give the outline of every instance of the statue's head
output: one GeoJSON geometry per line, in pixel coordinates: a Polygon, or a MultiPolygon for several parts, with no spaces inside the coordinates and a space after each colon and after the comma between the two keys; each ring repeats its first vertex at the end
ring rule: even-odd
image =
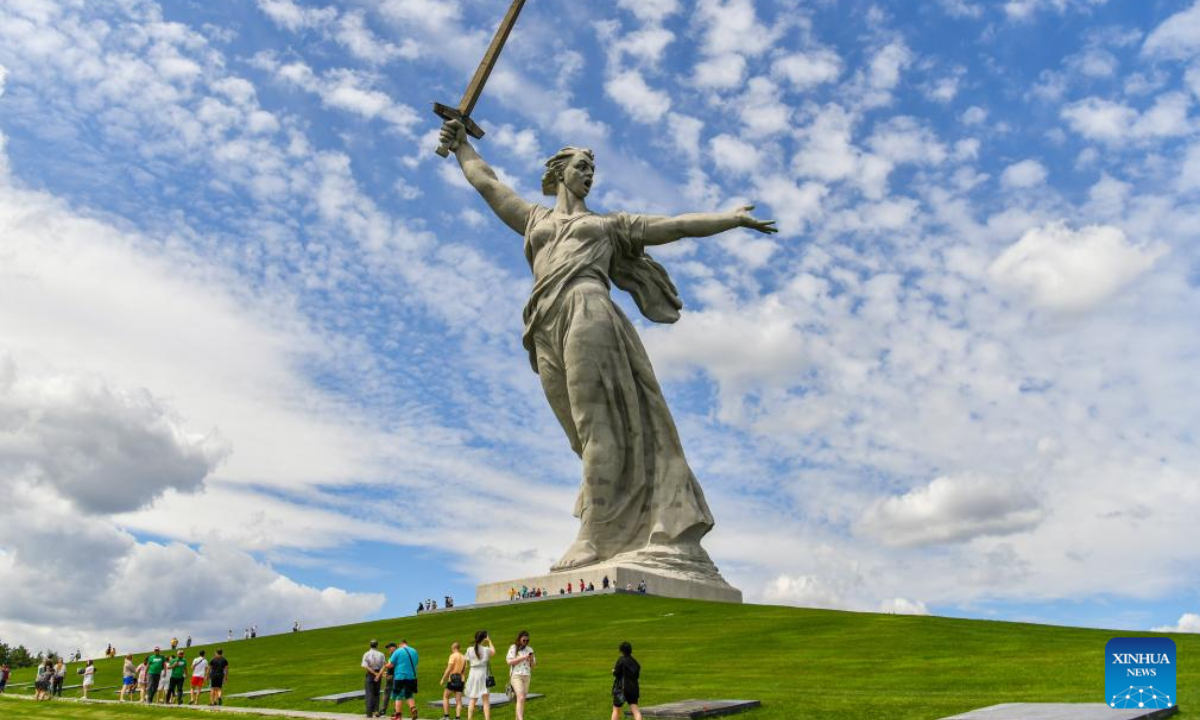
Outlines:
{"type": "Polygon", "coordinates": [[[542,179],[542,190],[545,195],[553,196],[557,194],[560,185],[581,198],[586,197],[592,186],[595,170],[594,155],[591,149],[568,146],[562,149],[546,162],[546,170],[542,179]]]}

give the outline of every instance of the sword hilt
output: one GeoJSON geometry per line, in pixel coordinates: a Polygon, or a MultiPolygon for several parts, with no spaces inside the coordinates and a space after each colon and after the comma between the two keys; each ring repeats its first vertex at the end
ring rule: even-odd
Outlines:
{"type": "MultiPolygon", "coordinates": [[[[485,133],[471,118],[463,114],[456,108],[434,102],[433,107],[434,113],[446,121],[454,120],[458,120],[462,122],[467,134],[477,139],[482,138],[485,133]]],[[[447,144],[443,143],[438,147],[436,151],[438,155],[444,158],[448,156],[450,148],[447,144]]]]}

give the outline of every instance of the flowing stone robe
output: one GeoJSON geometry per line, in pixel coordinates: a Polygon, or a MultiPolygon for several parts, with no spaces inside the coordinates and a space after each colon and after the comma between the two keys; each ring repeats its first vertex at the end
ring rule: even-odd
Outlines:
{"type": "Polygon", "coordinates": [[[645,217],[623,213],[578,215],[567,219],[556,218],[550,209],[535,205],[526,219],[525,252],[536,282],[524,311],[525,328],[523,340],[535,372],[539,374],[547,398],[572,447],[583,461],[583,481],[574,512],[581,521],[580,539],[590,540],[602,562],[623,554],[628,559],[713,575],[717,572],[698,541],[713,527],[713,519],[700,486],[686,462],[678,434],[647,354],[630,321],[610,297],[610,280],[632,294],[643,314],[657,322],[675,322],[682,304],[665,270],[644,253],[645,217]]]}

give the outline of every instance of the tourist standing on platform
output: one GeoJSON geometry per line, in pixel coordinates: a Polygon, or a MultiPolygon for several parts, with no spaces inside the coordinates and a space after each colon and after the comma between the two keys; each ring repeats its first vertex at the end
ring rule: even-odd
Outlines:
{"type": "Polygon", "coordinates": [[[137,684],[139,692],[139,702],[145,702],[148,682],[148,668],[149,656],[137,667],[137,684]]]}
{"type": "Polygon", "coordinates": [[[185,675],[188,667],[188,664],[183,650],[179,650],[176,656],[172,659],[168,665],[170,672],[169,684],[165,700],[165,704],[170,704],[173,696],[177,705],[181,705],[182,701],[185,675]]]}
{"type": "Polygon", "coordinates": [[[417,716],[417,708],[415,698],[418,689],[417,678],[417,667],[419,660],[417,651],[408,645],[406,639],[401,639],[399,646],[392,654],[388,664],[393,670],[395,678],[392,692],[395,704],[395,711],[394,718],[401,718],[403,701],[407,700],[410,716],[414,720],[417,716]]]}
{"type": "Polygon", "coordinates": [[[369,649],[362,657],[361,666],[365,671],[364,687],[365,693],[366,717],[375,717],[379,711],[380,687],[382,674],[386,659],[383,653],[378,650],[378,641],[373,639],[369,644],[369,649]]]}
{"type": "Polygon", "coordinates": [[[466,683],[465,694],[469,702],[468,707],[468,720],[472,720],[477,700],[482,699],[484,720],[490,720],[490,705],[489,688],[495,683],[490,673],[489,661],[496,651],[486,630],[481,630],[476,633],[473,645],[466,653],[466,658],[469,668],[469,675],[466,683]]]}
{"type": "Polygon", "coordinates": [[[192,663],[192,670],[190,684],[190,705],[198,705],[201,692],[205,681],[207,677],[209,664],[207,658],[205,657],[206,651],[200,650],[197,657],[192,663]]]}
{"type": "Polygon", "coordinates": [[[51,682],[51,694],[56,697],[61,697],[67,671],[67,667],[65,661],[60,657],[56,662],[54,669],[54,675],[51,682]]]}
{"type": "Polygon", "coordinates": [[[125,702],[127,695],[132,692],[137,681],[137,674],[138,670],[133,663],[133,655],[130,654],[125,657],[122,670],[122,682],[119,698],[120,702],[125,702]]]}
{"type": "Polygon", "coordinates": [[[153,654],[147,659],[147,690],[145,702],[152,704],[156,702],[164,667],[166,663],[166,659],[161,653],[161,647],[155,646],[153,654]]]}
{"type": "Polygon", "coordinates": [[[639,684],[640,670],[640,665],[632,656],[632,648],[630,643],[622,642],[619,647],[620,655],[612,671],[614,678],[612,689],[612,720],[621,720],[621,708],[623,704],[628,703],[634,720],[642,720],[642,715],[639,708],[640,692],[639,684]]]}
{"type": "MultiPolygon", "coordinates": [[[[394,668],[390,667],[385,663],[381,680],[381,699],[379,709],[378,716],[382,717],[388,710],[390,706],[394,681],[394,668]]],[[[398,646],[394,643],[388,643],[385,647],[385,657],[390,657],[398,646]]]]}
{"type": "MultiPolygon", "coordinates": [[[[95,681],[95,673],[96,669],[94,665],[94,661],[89,659],[84,669],[84,673],[81,690],[82,697],[84,700],[88,699],[88,693],[95,681]]],[[[61,696],[61,684],[56,692],[61,696]]]]}
{"type": "Polygon", "coordinates": [[[223,705],[223,686],[229,675],[229,664],[223,654],[223,649],[216,649],[216,655],[209,664],[210,700],[210,705],[223,705]]]}
{"type": "Polygon", "coordinates": [[[448,720],[449,714],[449,700],[452,694],[455,699],[455,718],[461,718],[461,713],[463,694],[465,687],[464,674],[465,676],[466,657],[461,653],[459,642],[453,642],[447,666],[439,682],[445,688],[442,701],[443,711],[443,720],[448,720]]]}
{"type": "Polygon", "coordinates": [[[191,649],[190,648],[192,644],[192,638],[189,634],[186,639],[186,642],[185,647],[189,649],[191,649]]]}
{"type": "Polygon", "coordinates": [[[507,655],[507,661],[510,673],[510,682],[515,698],[515,720],[524,720],[524,710],[526,702],[526,697],[529,689],[532,669],[536,666],[536,658],[533,650],[529,645],[530,637],[528,631],[522,630],[518,635],[515,642],[509,649],[507,655]]]}

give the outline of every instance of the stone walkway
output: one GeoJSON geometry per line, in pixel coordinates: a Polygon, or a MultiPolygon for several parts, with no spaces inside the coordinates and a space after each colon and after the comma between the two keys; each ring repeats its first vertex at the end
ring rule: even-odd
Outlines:
{"type": "MultiPolygon", "coordinates": [[[[197,706],[156,704],[155,707],[175,711],[210,712],[259,715],[292,718],[302,718],[310,720],[361,720],[365,713],[345,713],[237,706],[213,706],[203,705],[197,706]]],[[[138,703],[122,703],[118,700],[89,699],[85,701],[77,698],[61,698],[50,702],[61,703],[128,705],[138,705],[138,703]]],[[[32,696],[5,695],[8,697],[33,702],[32,696]]]]}

